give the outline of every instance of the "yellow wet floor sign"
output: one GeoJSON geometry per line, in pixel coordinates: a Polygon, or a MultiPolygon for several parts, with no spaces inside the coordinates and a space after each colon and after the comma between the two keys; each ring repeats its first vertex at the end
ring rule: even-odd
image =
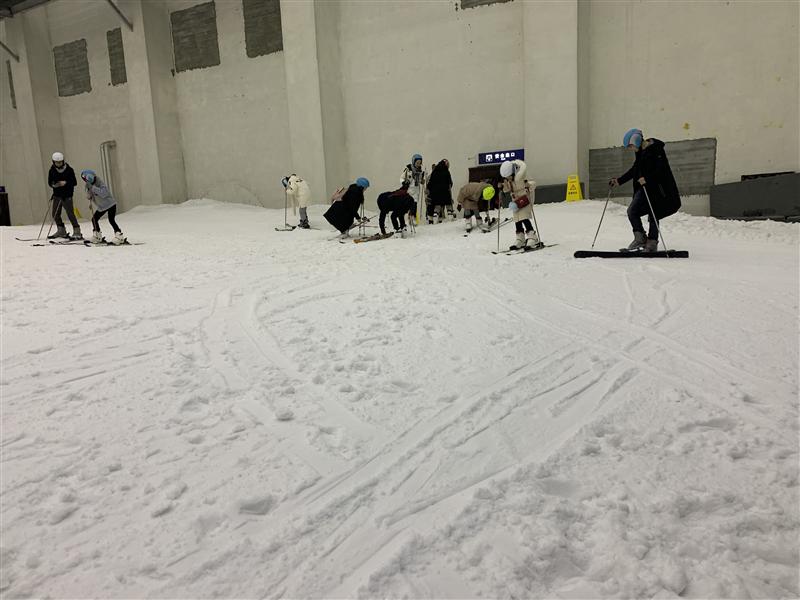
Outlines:
{"type": "Polygon", "coordinates": [[[568,202],[575,201],[583,200],[581,188],[578,175],[574,174],[568,176],[567,182],[566,201],[568,202]]]}

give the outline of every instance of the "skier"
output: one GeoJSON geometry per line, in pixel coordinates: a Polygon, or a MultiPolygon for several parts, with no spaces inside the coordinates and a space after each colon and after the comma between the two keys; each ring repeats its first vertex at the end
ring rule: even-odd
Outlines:
{"type": "Polygon", "coordinates": [[[490,183],[480,182],[469,182],[460,189],[457,199],[457,210],[464,209],[465,229],[468,234],[473,229],[472,217],[475,216],[477,224],[482,228],[488,227],[488,213],[479,214],[479,202],[482,200],[487,202],[493,198],[495,194],[495,189],[490,183]]]}
{"type": "Polygon", "coordinates": [[[363,177],[358,177],[354,183],[349,186],[340,199],[332,203],[330,207],[324,215],[325,219],[342,234],[341,239],[349,237],[349,231],[356,222],[364,222],[368,220],[367,218],[361,218],[359,212],[364,202],[364,190],[370,186],[369,181],[363,177]]]}
{"type": "Polygon", "coordinates": [[[634,164],[626,173],[609,181],[610,187],[616,187],[633,179],[633,197],[627,211],[628,218],[632,227],[634,238],[626,250],[643,250],[647,252],[656,252],[658,245],[658,221],[677,212],[681,205],[680,194],[665,152],[664,142],[654,138],[645,139],[641,130],[633,128],[624,134],[623,146],[634,150],[635,156],[634,164]],[[649,228],[646,236],[641,218],[648,214],[649,228]]]}
{"type": "Polygon", "coordinates": [[[528,181],[525,177],[527,169],[526,164],[522,160],[505,161],[501,164],[500,173],[506,185],[503,187],[509,189],[511,196],[510,208],[515,222],[516,236],[515,244],[509,249],[520,249],[527,246],[536,248],[541,245],[538,234],[535,230],[531,221],[533,210],[532,206],[536,185],[535,181],[528,181]]]}
{"type": "Polygon", "coordinates": [[[52,215],[57,227],[57,231],[48,237],[52,239],[57,238],[68,238],[76,240],[82,239],[81,229],[74,212],[73,195],[77,182],[74,171],[70,165],[65,162],[62,152],[55,152],[52,156],[52,163],[48,175],[48,184],[53,190],[51,200],[52,204],[52,215]],[[72,237],[67,234],[61,215],[62,208],[64,209],[73,229],[72,237]]]}
{"type": "Polygon", "coordinates": [[[429,195],[429,200],[426,213],[429,225],[439,220],[439,222],[444,221],[444,212],[448,207],[452,213],[452,187],[453,183],[449,168],[449,161],[443,159],[433,167],[427,184],[427,188],[429,195]]]}
{"type": "Polygon", "coordinates": [[[90,211],[93,211],[92,222],[93,228],[92,243],[105,243],[100,229],[99,220],[103,215],[107,215],[109,221],[115,233],[114,238],[110,243],[117,245],[123,244],[127,241],[115,220],[117,203],[104,182],[91,170],[82,170],[81,175],[82,180],[86,183],[86,192],[89,203],[90,211]]]}
{"type": "Polygon", "coordinates": [[[417,205],[413,198],[408,192],[408,185],[404,183],[398,190],[387,192],[380,194],[377,200],[377,205],[380,212],[379,219],[379,226],[382,235],[386,236],[385,223],[386,215],[390,214],[391,221],[394,228],[394,233],[404,238],[407,230],[405,220],[407,214],[411,220],[416,216],[417,205]]]}
{"type": "Polygon", "coordinates": [[[425,184],[426,174],[423,167],[422,156],[419,154],[413,154],[411,163],[407,164],[403,171],[400,183],[408,182],[409,193],[418,205],[423,198],[423,191],[425,184]]]}
{"type": "Polygon", "coordinates": [[[300,218],[298,227],[306,229],[310,229],[307,213],[307,208],[311,196],[311,192],[307,182],[300,178],[295,174],[282,178],[282,183],[286,191],[288,197],[291,201],[294,215],[296,208],[299,208],[300,218]]]}

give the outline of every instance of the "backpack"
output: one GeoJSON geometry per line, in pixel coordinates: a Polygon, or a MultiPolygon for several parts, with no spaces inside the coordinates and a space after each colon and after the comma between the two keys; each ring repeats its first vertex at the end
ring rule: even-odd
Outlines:
{"type": "Polygon", "coordinates": [[[344,186],[341,188],[337,189],[331,197],[330,202],[332,204],[342,199],[342,198],[347,190],[344,186]]]}

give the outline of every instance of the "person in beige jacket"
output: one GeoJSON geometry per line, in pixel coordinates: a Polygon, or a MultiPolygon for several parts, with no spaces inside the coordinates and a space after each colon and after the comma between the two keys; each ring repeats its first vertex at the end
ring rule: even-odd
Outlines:
{"type": "Polygon", "coordinates": [[[495,190],[493,184],[482,182],[470,182],[461,187],[457,198],[457,210],[464,209],[465,228],[468,233],[473,229],[472,219],[474,215],[478,225],[482,227],[488,226],[488,213],[479,213],[479,201],[484,200],[491,200],[495,194],[495,190]]]}
{"type": "Polygon", "coordinates": [[[300,216],[299,227],[309,229],[310,227],[307,214],[307,207],[310,203],[311,193],[308,183],[294,174],[283,178],[282,182],[286,191],[287,197],[293,208],[293,215],[299,207],[300,216]]]}
{"type": "Polygon", "coordinates": [[[533,206],[536,183],[526,179],[527,164],[520,160],[505,161],[501,164],[500,173],[511,192],[511,201],[509,205],[515,222],[516,234],[516,242],[509,249],[520,249],[526,247],[537,247],[541,245],[538,234],[535,230],[531,221],[533,214],[533,206]]]}

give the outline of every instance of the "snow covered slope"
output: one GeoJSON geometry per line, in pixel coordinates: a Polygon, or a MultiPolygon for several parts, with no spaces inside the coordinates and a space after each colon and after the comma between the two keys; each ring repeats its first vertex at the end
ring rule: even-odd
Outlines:
{"type": "MultiPolygon", "coordinates": [[[[367,597],[456,598],[481,597],[797,597],[798,587],[798,224],[727,222],[678,214],[663,223],[669,245],[691,251],[690,260],[575,260],[571,253],[590,246],[604,203],[549,204],[536,208],[542,238],[556,247],[519,256],[492,256],[497,234],[461,235],[460,222],[420,228],[416,238],[339,245],[314,206],[311,224],[325,230],[275,232],[284,212],[203,200],[134,210],[117,219],[128,237],[145,245],[118,248],[34,247],[12,238],[35,236],[39,227],[1,228],[2,238],[2,597],[367,597]]],[[[596,248],[617,249],[631,238],[623,208],[609,206],[596,248]]],[[[513,240],[512,226],[501,229],[503,247],[513,240]]]]}

